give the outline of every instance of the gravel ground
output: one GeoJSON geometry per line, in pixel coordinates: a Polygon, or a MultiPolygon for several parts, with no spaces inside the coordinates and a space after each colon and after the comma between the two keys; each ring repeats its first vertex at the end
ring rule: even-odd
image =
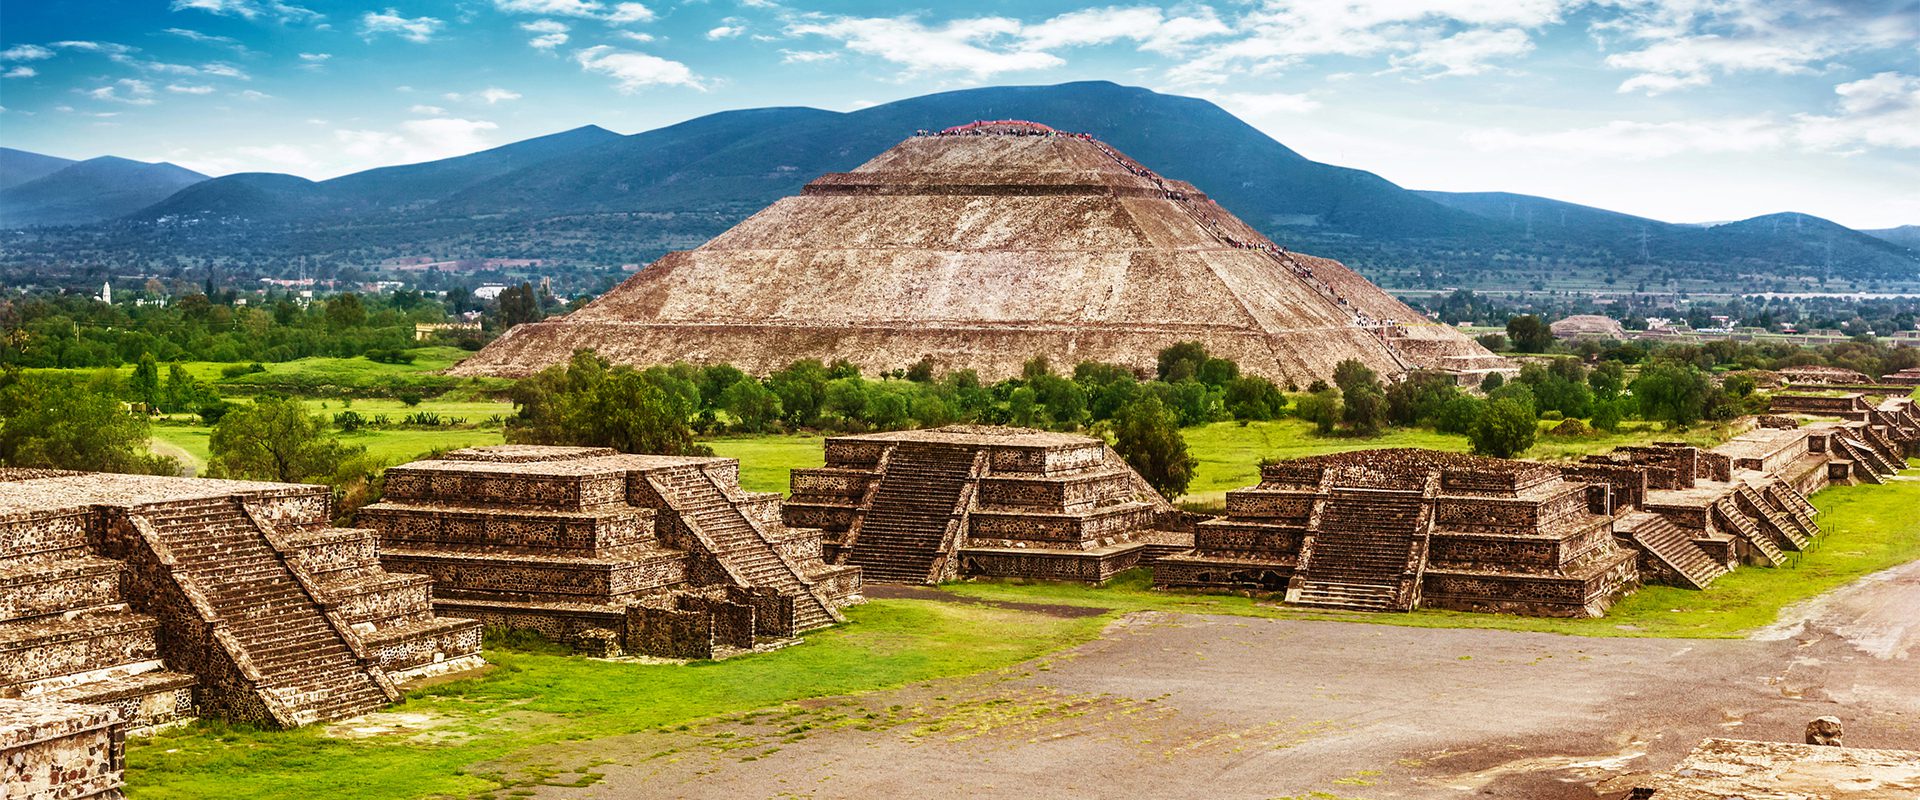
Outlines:
{"type": "Polygon", "coordinates": [[[1867,579],[1790,611],[1780,623],[1750,640],[1593,639],[1542,634],[1145,613],[1116,622],[1099,641],[1013,670],[789,707],[763,716],[719,720],[684,731],[642,734],[557,748],[548,756],[563,769],[591,769],[605,779],[584,787],[537,787],[545,798],[1004,797],[1025,800],[1109,795],[1175,798],[1615,798],[1632,785],[1632,776],[1670,767],[1706,736],[1798,742],[1806,721],[1826,714],[1844,718],[1851,746],[1920,750],[1920,673],[1910,656],[1920,649],[1920,561],[1867,579]]]}

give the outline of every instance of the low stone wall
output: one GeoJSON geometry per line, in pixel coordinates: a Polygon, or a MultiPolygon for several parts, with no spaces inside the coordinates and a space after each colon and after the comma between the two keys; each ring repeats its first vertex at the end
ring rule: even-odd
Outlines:
{"type": "Polygon", "coordinates": [[[1007,577],[1099,583],[1141,564],[1148,548],[1144,545],[1132,545],[1096,553],[1072,553],[1048,550],[1026,550],[1011,548],[963,548],[960,552],[961,572],[967,575],[991,577],[1007,577]]]}
{"type": "Polygon", "coordinates": [[[114,800],[121,797],[124,780],[124,752],[125,722],[114,710],[100,706],[0,699],[0,789],[8,800],[114,800]]]}

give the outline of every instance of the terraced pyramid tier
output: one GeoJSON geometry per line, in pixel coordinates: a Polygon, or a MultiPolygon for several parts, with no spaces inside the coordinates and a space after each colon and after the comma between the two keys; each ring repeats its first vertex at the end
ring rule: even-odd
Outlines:
{"type": "Polygon", "coordinates": [[[999,123],[910,138],[851,172],[825,175],[694,250],[670,253],[585,308],[558,320],[519,326],[455,368],[457,374],[521,376],[564,361],[579,347],[621,363],[728,362],[762,375],[802,358],[845,359],[869,371],[890,370],[930,357],[941,370],[973,369],[989,379],[1018,375],[1023,361],[1040,354],[1060,365],[1095,359],[1149,370],[1159,349],[1194,339],[1251,373],[1304,385],[1350,357],[1388,375],[1422,367],[1468,374],[1511,367],[1462,334],[1427,320],[1338,262],[1290,252],[1270,241],[1189,184],[1164,178],[1089,136],[1058,133],[1032,123],[999,123]]]}

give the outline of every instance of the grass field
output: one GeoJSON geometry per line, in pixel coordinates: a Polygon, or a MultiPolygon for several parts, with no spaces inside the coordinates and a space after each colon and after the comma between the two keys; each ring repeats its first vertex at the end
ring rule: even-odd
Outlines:
{"type": "MultiPolygon", "coordinates": [[[[366,429],[348,434],[337,434],[343,443],[365,446],[370,455],[390,465],[404,463],[434,450],[504,443],[502,430],[497,427],[451,427],[424,429],[366,429]]],[[[186,456],[187,465],[197,474],[203,472],[210,456],[208,445],[211,429],[205,426],[154,425],[151,430],[155,450],[163,455],[186,456]]]]}
{"type": "Polygon", "coordinates": [[[252,800],[393,800],[431,796],[513,797],[513,787],[542,779],[539,763],[528,763],[527,752],[541,746],[666,728],[720,714],[763,708],[806,698],[869,691],[929,679],[1001,669],[1093,638],[1107,620],[1102,617],[1067,619],[969,604],[878,601],[850,610],[851,624],[809,635],[805,645],[726,661],[676,665],[608,662],[564,655],[549,647],[526,650],[489,649],[485,657],[498,666],[485,676],[416,691],[395,711],[433,721],[431,732],[409,731],[358,739],[330,738],[319,726],[283,732],[205,722],[129,742],[127,760],[128,795],[136,800],[195,800],[212,797],[243,797],[252,800]]]}
{"type": "Polygon", "coordinates": [[[788,493],[791,470],[818,467],[824,463],[823,437],[808,435],[721,437],[703,441],[719,456],[740,459],[740,484],[747,491],[788,493]]]}

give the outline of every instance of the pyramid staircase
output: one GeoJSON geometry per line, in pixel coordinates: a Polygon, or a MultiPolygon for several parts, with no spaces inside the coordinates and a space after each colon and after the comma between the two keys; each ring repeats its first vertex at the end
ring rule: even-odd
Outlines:
{"type": "Polygon", "coordinates": [[[1632,540],[1644,550],[1676,573],[1689,588],[1704,589],[1715,579],[1731,572],[1726,566],[1692,541],[1692,534],[1659,515],[1638,510],[1622,520],[1632,540]]]}
{"type": "Polygon", "coordinates": [[[1835,439],[1860,469],[1854,470],[1855,476],[1871,484],[1885,484],[1882,475],[1897,472],[1884,458],[1869,445],[1844,435],[1834,436],[1835,439]]]}
{"type": "Polygon", "coordinates": [[[696,466],[646,472],[647,480],[727,570],[733,573],[738,585],[771,588],[793,600],[794,614],[792,632],[796,634],[842,622],[845,618],[821,598],[795,565],[788,560],[708,473],[696,466]]]}
{"type": "Polygon", "coordinates": [[[1742,484],[1736,492],[1737,505],[1756,520],[1762,528],[1773,534],[1777,544],[1784,550],[1803,551],[1811,544],[1811,537],[1799,527],[1798,523],[1774,507],[1760,492],[1750,485],[1742,484]]]}
{"type": "Polygon", "coordinates": [[[985,450],[975,451],[968,447],[919,442],[901,442],[893,447],[855,540],[851,542],[847,563],[861,567],[865,583],[927,584],[939,581],[935,571],[958,543],[952,530],[955,523],[964,525],[964,516],[985,450]]]}
{"type": "Polygon", "coordinates": [[[1771,500],[1810,537],[1818,535],[1819,529],[1812,517],[1817,511],[1800,492],[1783,482],[1777,481],[1764,487],[1761,494],[1771,500]]]}
{"type": "Polygon", "coordinates": [[[1781,567],[1789,563],[1786,554],[1754,521],[1738,508],[1731,497],[1723,497],[1711,505],[1711,512],[1724,526],[1732,530],[1752,545],[1764,558],[1766,566],[1781,567]]]}
{"type": "Polygon", "coordinates": [[[297,576],[267,535],[234,497],[186,500],[135,511],[134,522],[147,535],[154,554],[193,603],[253,693],[275,723],[288,727],[355,716],[377,709],[399,699],[399,693],[335,610],[323,606],[312,587],[297,576]]]}
{"type": "Polygon", "coordinates": [[[1409,611],[1415,604],[1406,584],[1409,566],[1421,558],[1431,522],[1430,505],[1420,492],[1388,490],[1335,489],[1321,501],[1301,555],[1301,574],[1289,589],[1288,602],[1309,606],[1370,611],[1409,611]]]}

